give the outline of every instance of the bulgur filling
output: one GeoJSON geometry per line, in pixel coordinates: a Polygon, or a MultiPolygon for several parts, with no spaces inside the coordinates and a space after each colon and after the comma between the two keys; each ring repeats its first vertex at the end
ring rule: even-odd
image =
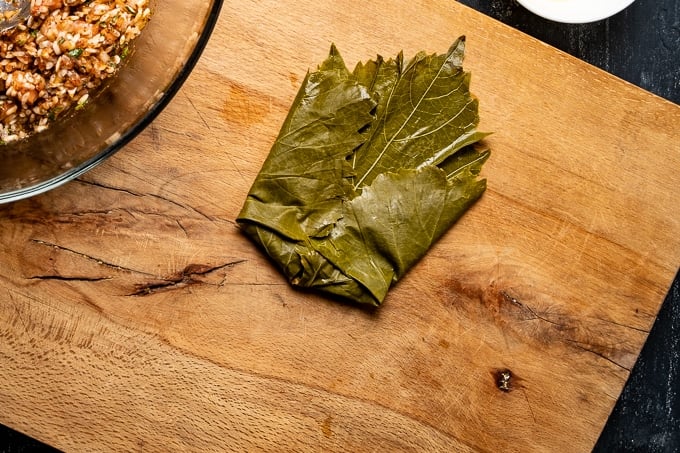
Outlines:
{"type": "Polygon", "coordinates": [[[148,0],[31,0],[31,14],[25,23],[0,34],[0,142],[5,143],[25,138],[31,134],[45,130],[52,121],[73,108],[78,109],[83,108],[93,93],[107,79],[116,73],[129,53],[132,41],[139,35],[151,16],[148,0]]]}

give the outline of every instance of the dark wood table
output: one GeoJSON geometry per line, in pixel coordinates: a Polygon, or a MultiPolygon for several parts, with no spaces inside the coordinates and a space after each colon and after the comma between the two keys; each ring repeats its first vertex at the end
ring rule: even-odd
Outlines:
{"type": "MultiPolygon", "coordinates": [[[[527,11],[513,0],[460,0],[465,4],[653,93],[676,103],[680,103],[680,2],[673,0],[638,0],[626,10],[607,20],[589,24],[574,25],[558,24],[538,17],[527,11]]],[[[640,357],[595,449],[599,452],[620,451],[670,452],[680,451],[680,366],[680,277],[676,277],[640,357]]],[[[52,451],[49,447],[0,425],[0,453],[13,453],[35,451],[52,451]]]]}

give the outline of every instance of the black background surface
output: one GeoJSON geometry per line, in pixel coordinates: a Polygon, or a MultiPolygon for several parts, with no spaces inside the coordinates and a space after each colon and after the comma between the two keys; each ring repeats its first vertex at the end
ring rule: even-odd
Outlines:
{"type": "MultiPolygon", "coordinates": [[[[530,13],[513,0],[459,0],[465,4],[640,87],[680,105],[680,0],[638,0],[625,10],[609,19],[588,24],[560,24],[543,19],[530,13]]],[[[680,452],[680,278],[679,274],[671,287],[648,339],[619,400],[603,431],[594,452],[680,452]]],[[[54,450],[0,424],[0,453],[22,453],[54,450]]],[[[680,152],[680,135],[677,149],[662,152],[680,152]]],[[[0,411],[12,409],[0,407],[0,411]]]]}

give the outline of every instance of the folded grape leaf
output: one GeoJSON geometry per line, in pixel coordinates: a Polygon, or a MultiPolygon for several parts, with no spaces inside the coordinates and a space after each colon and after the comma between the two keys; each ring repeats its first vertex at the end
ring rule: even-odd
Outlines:
{"type": "Polygon", "coordinates": [[[487,181],[477,177],[490,152],[477,144],[486,134],[478,131],[478,102],[469,92],[470,75],[462,69],[465,39],[461,36],[444,55],[428,55],[422,52],[405,64],[402,53],[390,61],[381,58],[358,64],[353,72],[349,71],[334,45],[320,68],[307,75],[272,148],[248,195],[237,222],[245,233],[265,250],[294,286],[315,289],[363,304],[380,305],[392,284],[405,274],[484,192],[487,181]]]}

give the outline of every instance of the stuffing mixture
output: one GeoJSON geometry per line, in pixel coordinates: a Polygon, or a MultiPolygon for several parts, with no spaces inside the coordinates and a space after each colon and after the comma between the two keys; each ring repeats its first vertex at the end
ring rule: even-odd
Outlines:
{"type": "Polygon", "coordinates": [[[0,143],[8,143],[45,130],[52,121],[72,108],[77,109],[83,108],[94,91],[108,78],[116,73],[129,54],[132,41],[139,35],[151,16],[148,0],[31,0],[31,14],[26,22],[0,34],[0,143]]]}

